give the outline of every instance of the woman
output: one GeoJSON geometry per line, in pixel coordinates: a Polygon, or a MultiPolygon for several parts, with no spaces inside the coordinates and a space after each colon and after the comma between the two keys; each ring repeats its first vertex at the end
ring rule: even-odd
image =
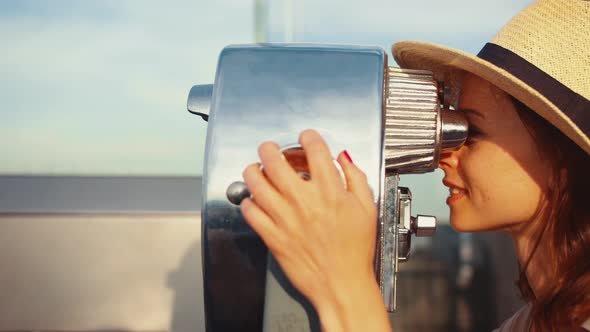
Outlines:
{"type": "MultiPolygon", "coordinates": [[[[442,183],[449,188],[450,221],[454,228],[461,231],[505,230],[513,237],[521,269],[520,290],[529,304],[501,326],[499,331],[590,331],[590,209],[587,204],[590,183],[590,2],[582,0],[543,0],[531,5],[504,27],[493,40],[484,47],[477,57],[444,47],[418,42],[401,42],[393,46],[394,56],[401,67],[433,70],[437,78],[462,89],[457,107],[466,114],[470,125],[470,134],[467,143],[457,151],[441,156],[439,167],[446,173],[442,183]]],[[[300,179],[281,156],[277,145],[271,142],[262,144],[258,151],[267,177],[262,174],[258,165],[251,165],[244,172],[244,178],[255,200],[245,199],[241,205],[242,213],[253,229],[261,236],[292,282],[314,304],[325,331],[389,331],[390,326],[373,270],[377,212],[365,175],[354,164],[346,150],[337,156],[348,183],[345,189],[326,144],[314,130],[307,130],[300,135],[300,142],[306,153],[312,176],[310,182],[300,179]]]]}

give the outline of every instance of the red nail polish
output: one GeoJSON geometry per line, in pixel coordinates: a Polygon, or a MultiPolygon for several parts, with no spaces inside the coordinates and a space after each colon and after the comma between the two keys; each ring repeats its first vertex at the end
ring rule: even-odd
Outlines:
{"type": "Polygon", "coordinates": [[[345,149],[343,152],[345,156],[348,160],[350,163],[354,163],[353,162],[349,154],[345,149]]]}

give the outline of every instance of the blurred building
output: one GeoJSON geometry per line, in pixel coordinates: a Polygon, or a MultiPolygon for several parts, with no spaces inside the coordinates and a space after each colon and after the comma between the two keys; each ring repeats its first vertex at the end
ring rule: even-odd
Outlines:
{"type": "MultiPolygon", "coordinates": [[[[0,183],[0,331],[201,331],[204,327],[200,231],[200,178],[150,177],[26,177],[2,176],[0,183]]],[[[517,270],[510,240],[501,233],[458,234],[448,226],[440,226],[434,238],[415,238],[411,260],[402,265],[398,283],[399,311],[391,315],[392,325],[402,331],[485,331],[495,328],[521,305],[514,286],[517,270]]]]}

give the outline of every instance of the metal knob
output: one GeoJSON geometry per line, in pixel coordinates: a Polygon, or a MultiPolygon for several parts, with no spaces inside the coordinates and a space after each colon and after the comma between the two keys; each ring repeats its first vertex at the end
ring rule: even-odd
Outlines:
{"type": "Polygon", "coordinates": [[[416,236],[421,237],[433,236],[436,231],[437,223],[436,217],[432,216],[424,215],[419,215],[416,217],[411,217],[411,227],[412,231],[416,236]]]}
{"type": "Polygon", "coordinates": [[[226,196],[230,202],[236,205],[240,205],[241,201],[246,198],[251,196],[245,183],[241,181],[236,181],[229,185],[226,191],[226,196]]]}

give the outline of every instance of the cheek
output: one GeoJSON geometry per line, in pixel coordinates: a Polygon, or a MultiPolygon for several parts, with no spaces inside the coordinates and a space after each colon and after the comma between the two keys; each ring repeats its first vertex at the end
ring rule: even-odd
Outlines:
{"type": "Polygon", "coordinates": [[[473,151],[464,157],[464,176],[469,192],[469,201],[476,214],[476,218],[491,228],[530,220],[534,215],[540,203],[541,191],[540,187],[526,169],[525,165],[522,165],[508,153],[501,149],[492,145],[487,145],[473,151]]]}
{"type": "Polygon", "coordinates": [[[493,223],[498,225],[522,223],[530,221],[534,216],[540,204],[541,192],[538,186],[529,179],[523,179],[517,178],[512,181],[508,181],[504,187],[498,187],[494,190],[490,190],[488,195],[484,199],[481,206],[482,211],[486,214],[486,219],[493,223]]]}

